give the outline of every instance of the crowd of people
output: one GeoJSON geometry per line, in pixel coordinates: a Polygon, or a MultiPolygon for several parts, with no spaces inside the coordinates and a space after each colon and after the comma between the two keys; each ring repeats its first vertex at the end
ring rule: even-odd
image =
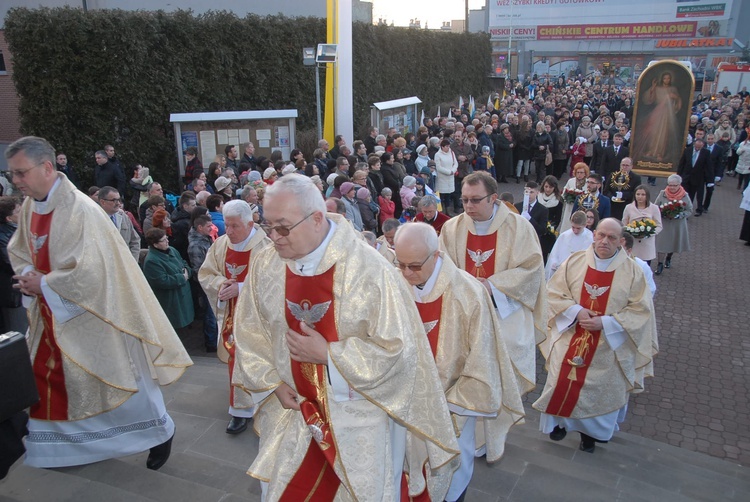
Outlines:
{"type": "Polygon", "coordinates": [[[608,442],[626,416],[628,395],[642,391],[658,349],[653,304],[652,259],[658,276],[672,266],[673,254],[689,250],[687,218],[708,213],[714,187],[727,176],[738,176],[738,189],[747,187],[750,157],[742,97],[694,102],[695,114],[678,171],[656,197],[634,171],[628,151],[633,92],[574,80],[561,85],[519,87],[492,108],[429,119],[413,134],[371,127],[366,137],[351,144],[337,135],[333,148],[322,138],[313,152],[291,151],[290,159],[256,157],[254,144],[230,145],[204,170],[195,148],[187,148],[182,194],[169,198],[147,166],[135,165],[129,180],[111,145],[96,153],[95,185],[83,193],[73,167],[42,138],[22,138],[7,150],[11,178],[4,191],[18,190],[27,198],[0,197],[4,282],[10,303],[2,307],[4,330],[27,331],[41,400],[30,412],[27,464],[42,467],[73,465],[150,449],[147,467],[157,470],[168,459],[174,431],[157,386],[174,381],[191,363],[176,333],[196,320],[202,321],[205,349],[228,364],[230,435],[243,433],[252,419],[262,443],[248,473],[260,479],[265,499],[394,500],[426,493],[435,500],[462,501],[471,479],[475,455],[498,461],[509,429],[524,420],[522,396],[536,387],[536,349],[546,357],[548,380],[534,408],[543,413],[539,428],[555,442],[578,430],[581,450],[593,453],[596,442],[608,442]],[[102,416],[116,425],[106,449],[79,438],[102,430],[102,416]],[[101,358],[101,345],[85,345],[105,332],[111,356],[101,358]],[[524,182],[524,194],[517,202],[504,184],[524,182]],[[145,421],[151,424],[132,442],[124,434],[145,421]],[[83,390],[105,396],[94,405],[80,401],[83,390]],[[630,227],[646,220],[652,228],[640,235],[630,227]],[[51,429],[61,439],[52,447],[43,440],[51,429]],[[372,457],[382,469],[372,473],[372,457]]]}

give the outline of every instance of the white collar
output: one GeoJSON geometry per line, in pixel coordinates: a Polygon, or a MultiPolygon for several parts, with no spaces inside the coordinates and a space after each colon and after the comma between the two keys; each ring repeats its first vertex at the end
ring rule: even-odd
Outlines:
{"type": "Polygon", "coordinates": [[[439,255],[436,260],[435,267],[432,274],[426,282],[421,290],[416,286],[412,286],[413,291],[417,302],[423,303],[422,299],[428,296],[431,292],[434,287],[441,269],[442,263],[442,259],[439,255]]]}
{"type": "Polygon", "coordinates": [[[474,221],[475,228],[477,232],[477,235],[486,235],[488,232],[491,225],[496,214],[498,209],[497,204],[493,208],[493,213],[491,218],[485,221],[474,221]]]}
{"type": "Polygon", "coordinates": [[[43,201],[38,201],[34,200],[34,212],[41,214],[45,214],[47,211],[47,207],[51,198],[56,190],[59,186],[62,178],[58,177],[51,188],[47,195],[46,199],[43,201]]]}
{"type": "Polygon", "coordinates": [[[606,271],[606,270],[614,259],[615,259],[620,251],[619,247],[618,249],[612,257],[605,259],[599,258],[594,251],[595,266],[597,271],[606,271]]]}
{"type": "Polygon", "coordinates": [[[294,260],[294,268],[297,273],[304,276],[313,276],[324,256],[326,249],[332,238],[337,227],[337,224],[331,220],[327,219],[329,223],[329,231],[324,239],[318,247],[307,255],[297,260],[294,260]]]}
{"type": "Polygon", "coordinates": [[[256,232],[257,230],[254,225],[252,229],[247,238],[241,242],[237,244],[233,244],[229,241],[228,247],[235,251],[243,251],[256,232]]]}

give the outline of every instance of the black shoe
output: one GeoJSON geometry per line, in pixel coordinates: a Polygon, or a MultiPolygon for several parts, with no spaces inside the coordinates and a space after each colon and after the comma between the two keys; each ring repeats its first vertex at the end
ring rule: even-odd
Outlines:
{"type": "Polygon", "coordinates": [[[656,273],[655,271],[655,275],[660,275],[663,273],[664,265],[663,263],[658,263],[656,273]]]}
{"type": "Polygon", "coordinates": [[[516,179],[517,184],[520,184],[520,176],[517,176],[516,179]]]}
{"type": "Polygon", "coordinates": [[[170,439],[163,443],[150,449],[150,452],[146,464],[147,468],[151,470],[158,470],[166,463],[170,456],[171,452],[171,447],[174,436],[174,434],[170,439]]]}
{"type": "Polygon", "coordinates": [[[595,439],[583,433],[580,433],[581,441],[579,447],[580,450],[589,453],[593,453],[595,450],[595,439]]]}
{"type": "Polygon", "coordinates": [[[697,217],[703,216],[702,215],[702,211],[696,211],[694,216],[697,217]]]}
{"type": "Polygon", "coordinates": [[[668,269],[671,268],[671,258],[666,258],[666,259],[664,263],[664,267],[668,269]]]}
{"type": "Polygon", "coordinates": [[[234,434],[239,434],[243,432],[247,429],[247,419],[242,417],[235,417],[233,416],[228,425],[226,429],[226,433],[236,435],[234,434]]]}
{"type": "Polygon", "coordinates": [[[708,208],[704,208],[703,211],[704,214],[708,214],[709,213],[709,209],[708,208]]]}
{"type": "Polygon", "coordinates": [[[550,439],[554,441],[559,441],[565,438],[567,433],[566,429],[564,428],[560,428],[559,426],[555,426],[553,430],[549,435],[550,439]]]}
{"type": "Polygon", "coordinates": [[[524,177],[524,182],[528,182],[529,180],[529,178],[526,174],[524,177]]]}

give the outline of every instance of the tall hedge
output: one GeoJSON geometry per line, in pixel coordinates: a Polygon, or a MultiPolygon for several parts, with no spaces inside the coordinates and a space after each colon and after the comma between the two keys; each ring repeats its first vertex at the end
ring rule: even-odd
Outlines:
{"type": "MultiPolygon", "coordinates": [[[[5,21],[6,37],[13,57],[15,86],[20,97],[21,132],[42,136],[64,151],[76,167],[88,166],[84,178],[93,170],[93,152],[111,142],[128,166],[138,162],[149,165],[161,180],[176,180],[177,157],[169,113],[292,108],[299,109],[298,130],[315,129],[315,83],[313,70],[302,65],[302,48],[325,41],[326,21],[318,18],[249,15],[242,19],[225,11],[197,15],[185,10],[172,13],[112,10],[84,11],[72,8],[14,9],[10,10],[5,21]]],[[[370,103],[417,94],[428,105],[455,99],[459,93],[476,95],[487,91],[491,49],[488,36],[377,27],[358,23],[353,26],[355,134],[362,134],[369,122],[370,103]]]]}

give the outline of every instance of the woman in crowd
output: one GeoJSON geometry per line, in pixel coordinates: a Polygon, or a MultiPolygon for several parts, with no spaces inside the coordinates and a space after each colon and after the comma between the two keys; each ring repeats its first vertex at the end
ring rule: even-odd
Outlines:
{"type": "Polygon", "coordinates": [[[536,123],[536,131],[532,139],[532,151],[535,168],[536,181],[539,185],[545,175],[546,170],[545,161],[547,152],[553,148],[553,142],[551,137],[547,132],[544,122],[540,121],[536,123]]]}
{"type": "Polygon", "coordinates": [[[507,183],[507,178],[513,176],[513,151],[515,147],[515,142],[508,124],[502,124],[499,128],[499,132],[495,149],[495,169],[500,183],[507,183]]]}
{"type": "Polygon", "coordinates": [[[748,186],[748,182],[750,179],[750,125],[746,129],[747,134],[745,136],[744,140],[740,142],[736,151],[738,158],[735,170],[738,179],[737,190],[743,190],[748,186]]]}
{"type": "MultiPolygon", "coordinates": [[[[588,165],[582,162],[573,165],[573,176],[566,183],[563,189],[563,197],[565,190],[581,190],[586,191],[586,180],[590,173],[588,165]]],[[[565,201],[563,207],[560,230],[561,233],[570,228],[570,218],[575,203],[565,201]]]]}
{"type": "Polygon", "coordinates": [[[148,168],[137,164],[134,168],[133,178],[129,182],[131,190],[133,191],[131,202],[131,209],[134,205],[136,214],[140,207],[148,198],[148,191],[153,181],[148,168]]]}
{"type": "Polygon", "coordinates": [[[377,213],[373,210],[373,206],[371,203],[371,195],[369,190],[365,187],[359,187],[356,192],[356,200],[362,220],[363,230],[367,231],[376,232],[378,227],[377,222],[377,213]]]}
{"type": "Polygon", "coordinates": [[[658,207],[670,201],[684,201],[686,210],[679,217],[672,219],[665,218],[662,222],[662,230],[656,239],[656,248],[658,259],[657,269],[654,275],[661,275],[664,268],[671,268],[671,262],[673,254],[691,250],[688,231],[687,219],[692,215],[693,207],[691,199],[681,184],[682,180],[681,176],[674,174],[668,177],[666,189],[660,192],[654,203],[658,207]]]}
{"type": "Polygon", "coordinates": [[[191,323],[194,318],[194,310],[189,281],[192,271],[175,248],[169,246],[167,236],[163,229],[153,228],[146,232],[146,240],[150,248],[143,263],[143,272],[157,299],[175,329],[183,328],[191,323]]]}
{"type": "Polygon", "coordinates": [[[406,176],[403,181],[403,185],[400,190],[400,195],[402,204],[402,208],[404,208],[412,206],[412,200],[416,193],[416,179],[412,176],[406,176]]]}
{"type": "Polygon", "coordinates": [[[25,333],[28,328],[26,310],[22,305],[22,295],[20,290],[13,288],[15,272],[10,262],[7,248],[10,240],[17,229],[22,200],[12,196],[0,196],[0,324],[1,333],[16,331],[25,333]]]}
{"type": "Polygon", "coordinates": [[[650,193],[646,185],[640,185],[636,187],[634,194],[634,201],[625,207],[623,215],[622,224],[627,225],[633,221],[645,219],[651,219],[657,223],[655,235],[642,238],[635,237],[632,249],[632,254],[650,265],[651,261],[656,258],[656,235],[662,231],[662,218],[659,206],[650,202],[650,193]]]}
{"type": "MultiPolygon", "coordinates": [[[[386,152],[380,155],[380,172],[382,173],[384,185],[392,190],[394,194],[400,194],[403,179],[400,175],[400,171],[394,164],[394,158],[392,152],[386,152]]],[[[396,206],[396,216],[399,216],[403,208],[400,195],[393,198],[396,206]]]]}
{"type": "Polygon", "coordinates": [[[378,198],[378,204],[380,208],[379,219],[381,226],[385,220],[394,218],[395,212],[395,204],[392,198],[392,190],[386,187],[381,190],[381,194],[378,198]]]}
{"type": "Polygon", "coordinates": [[[571,147],[570,151],[571,155],[570,170],[569,174],[572,179],[574,176],[573,169],[576,164],[580,163],[584,163],[587,142],[585,138],[581,137],[577,137],[571,147]]]}
{"type": "Polygon", "coordinates": [[[592,208],[585,211],[586,217],[586,228],[593,233],[595,230],[600,220],[599,212],[595,209],[592,208]]]}
{"type": "Polygon", "coordinates": [[[532,157],[531,143],[533,134],[531,130],[531,118],[527,115],[523,115],[521,118],[518,131],[518,135],[516,139],[515,152],[515,158],[517,159],[516,170],[516,180],[519,184],[522,173],[524,181],[528,181],[528,176],[530,168],[530,161],[532,157]]]}
{"type": "MultiPolygon", "coordinates": [[[[443,212],[447,214],[455,195],[455,173],[457,172],[458,164],[456,157],[450,148],[450,140],[444,138],[440,144],[440,149],[435,155],[435,160],[437,175],[436,186],[435,191],[440,194],[443,212]]],[[[458,208],[458,202],[454,205],[458,208]]]]}
{"type": "Polygon", "coordinates": [[[217,179],[221,176],[222,168],[218,162],[213,162],[209,165],[208,172],[208,185],[213,189],[212,193],[216,193],[215,187],[215,183],[217,179]]]}
{"type": "Polygon", "coordinates": [[[582,137],[586,139],[585,148],[585,153],[584,162],[589,166],[593,155],[593,147],[594,143],[598,137],[598,133],[592,124],[589,116],[583,116],[581,120],[581,124],[576,131],[576,137],[582,137]]]}
{"type": "Polygon", "coordinates": [[[554,142],[553,159],[553,170],[552,175],[559,180],[565,172],[568,159],[569,148],[570,146],[568,132],[566,128],[566,122],[561,120],[556,123],[556,129],[553,138],[554,142]]]}

